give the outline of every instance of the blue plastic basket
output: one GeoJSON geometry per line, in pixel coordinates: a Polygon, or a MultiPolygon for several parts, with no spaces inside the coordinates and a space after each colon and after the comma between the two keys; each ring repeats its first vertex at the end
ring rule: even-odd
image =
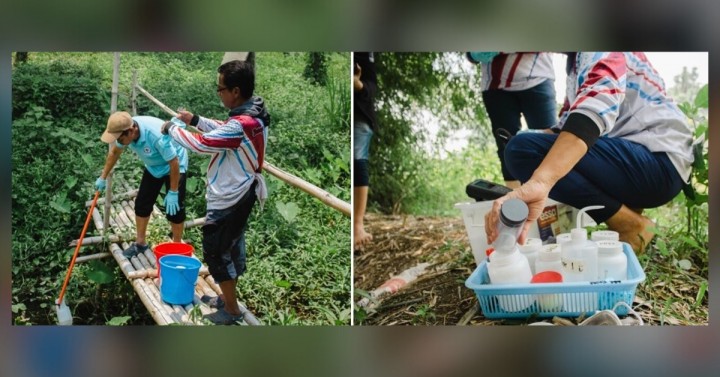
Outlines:
{"type": "MultiPolygon", "coordinates": [[[[646,276],[635,254],[627,243],[623,243],[623,251],[627,257],[628,262],[627,271],[629,277],[625,280],[563,283],[525,284],[513,284],[491,285],[488,273],[486,260],[481,263],[466,281],[465,285],[476,293],[484,316],[491,319],[506,318],[551,317],[555,316],[568,317],[579,316],[583,314],[590,315],[599,310],[612,309],[619,302],[625,302],[631,307],[637,285],[645,280],[646,276]]],[[[618,315],[627,315],[627,308],[622,305],[615,310],[618,315]]]]}

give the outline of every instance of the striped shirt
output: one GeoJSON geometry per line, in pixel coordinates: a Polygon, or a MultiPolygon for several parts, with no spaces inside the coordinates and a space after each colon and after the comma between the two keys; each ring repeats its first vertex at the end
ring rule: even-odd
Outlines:
{"type": "Polygon", "coordinates": [[[245,115],[240,115],[229,119],[225,122],[200,117],[197,128],[207,133],[201,134],[191,133],[179,127],[174,126],[169,129],[170,136],[184,147],[193,152],[212,155],[211,159],[207,169],[207,181],[206,200],[208,210],[225,209],[237,203],[248,191],[255,180],[259,181],[257,186],[258,198],[262,202],[267,196],[267,192],[261,172],[262,158],[264,154],[264,143],[267,139],[268,128],[264,126],[259,118],[255,118],[245,115]],[[246,135],[242,123],[251,126],[261,127],[263,142],[261,148],[257,148],[246,135]]]}
{"type": "Polygon", "coordinates": [[[664,82],[642,52],[583,52],[576,55],[574,65],[568,74],[567,83],[567,96],[559,122],[561,129],[570,114],[579,113],[592,119],[599,129],[601,136],[620,137],[644,145],[652,152],[666,152],[669,158],[683,180],[687,180],[691,172],[693,135],[686,118],[672,99],[666,94],[664,82]]]}
{"type": "Polygon", "coordinates": [[[482,77],[481,80],[482,91],[498,89],[510,91],[518,91],[528,89],[536,86],[548,79],[554,80],[555,76],[550,54],[545,52],[528,52],[526,53],[514,53],[508,54],[502,53],[494,57],[491,63],[487,64],[481,64],[482,77]]]}

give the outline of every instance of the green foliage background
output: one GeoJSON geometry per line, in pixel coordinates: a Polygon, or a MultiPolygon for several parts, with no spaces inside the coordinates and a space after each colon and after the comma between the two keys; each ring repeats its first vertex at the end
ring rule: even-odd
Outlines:
{"type": "MultiPolygon", "coordinates": [[[[109,114],[113,55],[109,53],[31,53],[28,62],[13,68],[12,213],[12,287],[13,321],[17,324],[53,324],[56,318],[52,309],[74,249],[67,245],[79,236],[87,211],[83,204],[93,196],[93,184],[104,164],[107,146],[99,140],[109,114]]],[[[266,173],[270,196],[261,213],[257,205],[247,230],[248,270],[238,284],[239,296],[262,321],[269,324],[350,324],[350,219],[266,173]]],[[[260,53],[256,57],[256,94],[265,98],[272,119],[266,159],[286,171],[305,179],[346,201],[350,202],[349,53],[324,53],[329,83],[324,87],[310,84],[303,76],[308,53],[260,53]]],[[[216,70],[223,53],[121,53],[118,110],[131,110],[133,71],[137,71],[138,83],[170,108],[184,107],[201,115],[221,119],[227,116],[215,92],[216,70]]],[[[150,324],[154,323],[112,260],[76,265],[66,296],[78,324],[150,324]]],[[[205,216],[205,169],[210,159],[192,154],[188,171],[188,219],[205,216]]],[[[115,177],[138,186],[143,164],[130,152],[121,158],[115,169],[115,177]]],[[[137,99],[137,113],[166,119],[170,117],[139,93],[137,99]]],[[[164,218],[150,225],[149,240],[162,241],[169,230],[164,218]]],[[[200,229],[187,229],[185,236],[195,247],[197,256],[202,257],[200,229]]],[[[106,250],[107,245],[82,247],[81,256],[106,250]]]]}

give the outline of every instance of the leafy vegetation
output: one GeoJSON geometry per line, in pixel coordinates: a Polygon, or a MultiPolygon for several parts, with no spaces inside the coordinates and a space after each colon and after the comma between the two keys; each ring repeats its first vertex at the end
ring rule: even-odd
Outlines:
{"type": "MultiPolygon", "coordinates": [[[[74,249],[67,245],[80,234],[87,210],[84,204],[92,195],[94,182],[102,168],[108,147],[99,140],[109,114],[113,56],[108,53],[30,53],[26,62],[13,68],[12,211],[12,295],[13,321],[17,324],[55,324],[53,307],[74,249]]],[[[239,297],[262,322],[270,324],[350,324],[350,253],[349,219],[315,199],[265,173],[270,195],[262,213],[257,205],[251,217],[247,234],[248,270],[238,283],[239,297]]],[[[348,54],[326,53],[328,86],[313,85],[303,77],[307,53],[258,53],[256,59],[256,94],[264,97],[272,117],[267,161],[324,189],[349,202],[350,160],[348,54]]],[[[216,70],[223,53],[122,53],[117,109],[131,111],[133,74],[136,70],[139,84],[171,108],[184,107],[193,112],[223,120],[227,114],[215,94],[216,70]]],[[[150,324],[154,322],[112,259],[76,265],[66,295],[76,323],[117,325],[150,324]]],[[[187,218],[203,217],[205,210],[205,171],[210,159],[191,154],[187,178],[187,218]]],[[[122,157],[115,169],[114,178],[138,187],[143,165],[130,153],[122,157]]],[[[170,228],[165,219],[157,219],[148,226],[148,241],[156,243],[165,241],[170,228]]],[[[138,113],[166,119],[170,117],[139,93],[136,104],[138,113]]],[[[195,246],[197,255],[202,258],[200,228],[188,229],[183,237],[195,246]]],[[[106,251],[107,245],[83,246],[80,255],[106,251]]]]}

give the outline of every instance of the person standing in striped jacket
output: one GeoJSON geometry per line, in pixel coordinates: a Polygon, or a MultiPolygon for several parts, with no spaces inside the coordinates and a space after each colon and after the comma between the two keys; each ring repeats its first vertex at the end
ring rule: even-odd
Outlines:
{"type": "Polygon", "coordinates": [[[211,274],[222,290],[222,296],[212,298],[207,296],[201,298],[209,305],[219,309],[205,318],[217,324],[234,324],[242,320],[243,316],[237,303],[236,288],[238,277],[246,271],[245,233],[249,215],[257,199],[262,205],[267,196],[267,189],[262,173],[270,117],[266,110],[263,98],[254,95],[255,77],[253,65],[249,62],[234,60],[221,65],[218,69],[217,93],[225,107],[230,109],[228,121],[218,121],[198,116],[186,111],[180,111],[177,117],[183,122],[197,127],[203,134],[192,133],[172,122],[166,122],[163,126],[163,132],[191,152],[212,155],[207,170],[207,187],[206,198],[207,206],[206,221],[203,227],[203,256],[211,274]]]}
{"type": "Polygon", "coordinates": [[[505,185],[511,188],[518,188],[520,183],[507,168],[504,155],[506,142],[521,129],[521,114],[529,129],[546,129],[557,124],[557,105],[554,84],[554,70],[550,54],[545,52],[505,53],[483,52],[469,52],[466,57],[473,63],[481,63],[481,81],[483,101],[490,120],[496,143],[505,185]]]}
{"type": "Polygon", "coordinates": [[[587,212],[598,223],[605,222],[610,229],[618,232],[621,241],[629,243],[636,252],[642,252],[654,235],[651,230],[654,222],[642,215],[643,209],[658,207],[670,201],[679,193],[691,174],[693,134],[686,117],[666,92],[664,83],[643,52],[578,52],[568,54],[567,98],[558,125],[552,128],[553,133],[523,133],[513,137],[507,145],[505,156],[510,171],[523,183],[521,187],[494,202],[493,208],[486,216],[486,233],[490,242],[494,241],[500,205],[507,199],[518,198],[525,201],[530,207],[530,217],[518,242],[524,242],[530,223],[538,218],[548,197],[578,208],[601,204],[604,208],[587,212]]]}

